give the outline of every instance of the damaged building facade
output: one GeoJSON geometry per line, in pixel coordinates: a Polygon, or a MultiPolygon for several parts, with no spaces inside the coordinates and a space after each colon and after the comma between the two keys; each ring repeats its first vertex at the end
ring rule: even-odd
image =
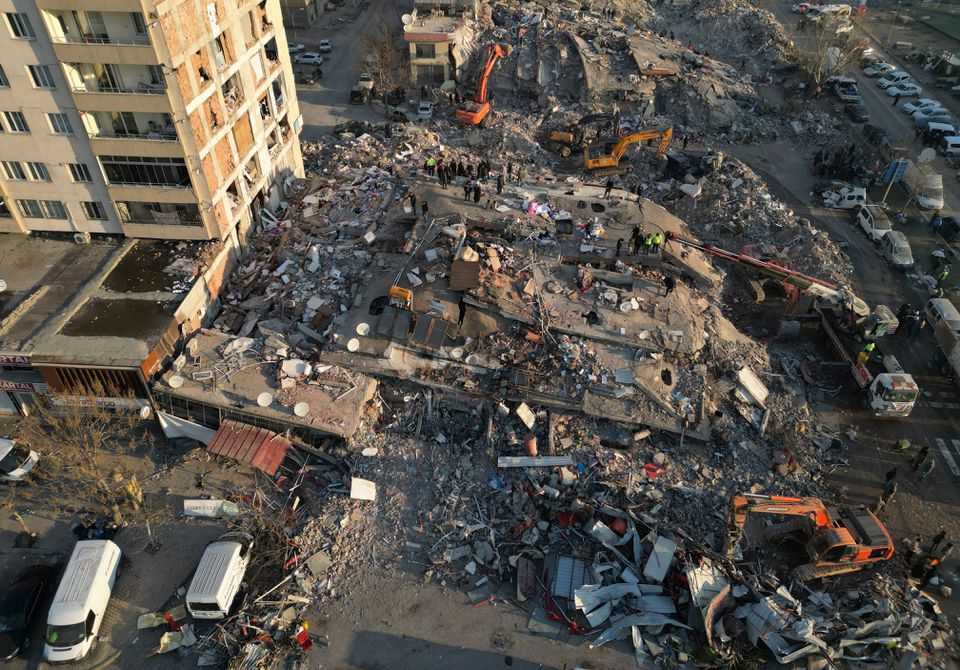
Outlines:
{"type": "Polygon", "coordinates": [[[285,181],[303,172],[298,138],[301,121],[278,0],[232,3],[189,0],[184,2],[116,3],[101,12],[70,3],[21,2],[4,14],[0,37],[5,55],[0,80],[2,118],[0,187],[4,205],[0,214],[0,231],[24,233],[35,231],[120,234],[128,237],[192,240],[229,240],[233,246],[240,244],[262,207],[280,203],[285,181]]]}
{"type": "Polygon", "coordinates": [[[464,65],[468,62],[476,34],[477,19],[489,15],[490,7],[475,0],[451,0],[447,2],[436,0],[416,0],[411,14],[405,15],[403,37],[408,46],[411,79],[416,85],[439,86],[445,82],[458,79],[464,65]]]}

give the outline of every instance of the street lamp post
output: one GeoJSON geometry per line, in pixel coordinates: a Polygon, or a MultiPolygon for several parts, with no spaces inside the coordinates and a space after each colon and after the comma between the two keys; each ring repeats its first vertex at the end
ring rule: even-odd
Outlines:
{"type": "Polygon", "coordinates": [[[890,42],[892,38],[892,34],[895,27],[901,6],[902,0],[898,0],[898,3],[896,8],[894,17],[889,30],[886,41],[884,45],[884,51],[889,51],[890,42]]]}

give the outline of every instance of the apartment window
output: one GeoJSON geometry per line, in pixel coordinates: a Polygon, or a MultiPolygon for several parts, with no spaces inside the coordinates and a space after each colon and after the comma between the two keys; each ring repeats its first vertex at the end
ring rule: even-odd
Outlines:
{"type": "Polygon", "coordinates": [[[17,111],[4,112],[4,115],[9,132],[16,133],[26,133],[30,131],[25,118],[22,113],[17,111]]]}
{"type": "Polygon", "coordinates": [[[9,81],[4,72],[2,65],[0,65],[0,88],[9,87],[10,85],[9,81]]]}
{"type": "Polygon", "coordinates": [[[28,16],[23,13],[11,13],[9,12],[5,14],[12,33],[15,38],[26,39],[35,39],[36,35],[28,16]]]}
{"type": "Polygon", "coordinates": [[[55,86],[52,75],[48,66],[42,65],[30,65],[28,68],[33,83],[36,88],[54,88],[55,86]]]}
{"type": "Polygon", "coordinates": [[[125,156],[112,156],[106,155],[101,157],[101,161],[107,180],[113,184],[151,185],[185,187],[190,185],[189,173],[184,160],[180,158],[125,156]]]}
{"type": "Polygon", "coordinates": [[[436,46],[433,44],[423,44],[417,43],[415,46],[417,59],[434,59],[436,56],[436,46]]]}
{"type": "Polygon", "coordinates": [[[84,164],[69,164],[72,180],[75,182],[92,182],[92,177],[89,168],[84,164]]]}
{"type": "Polygon", "coordinates": [[[131,12],[131,18],[133,22],[136,33],[141,35],[145,35],[147,31],[147,28],[143,14],[139,12],[131,12]]]}
{"type": "Polygon", "coordinates": [[[4,173],[7,179],[12,180],[25,180],[26,176],[22,166],[18,161],[2,161],[2,165],[4,173]]]}
{"type": "Polygon", "coordinates": [[[103,205],[99,202],[80,202],[87,219],[92,220],[106,220],[107,218],[103,205]]]}
{"type": "Polygon", "coordinates": [[[122,222],[128,224],[163,225],[201,225],[200,211],[196,205],[175,203],[168,203],[133,201],[117,201],[116,205],[122,222]]]}
{"type": "Polygon", "coordinates": [[[162,68],[158,65],[148,65],[147,67],[150,72],[151,84],[156,84],[161,85],[165,84],[165,81],[162,68]]]}
{"type": "Polygon", "coordinates": [[[45,218],[52,219],[67,219],[67,212],[65,206],[61,201],[41,200],[40,205],[45,218]]]}
{"type": "Polygon", "coordinates": [[[30,178],[35,181],[51,181],[51,176],[45,164],[41,162],[27,162],[28,169],[30,173],[30,178]]]}
{"type": "Polygon", "coordinates": [[[63,113],[48,113],[47,115],[50,126],[54,134],[72,134],[72,127],[67,115],[63,113]]]}
{"type": "Polygon", "coordinates": [[[17,203],[22,215],[27,218],[43,218],[43,213],[40,207],[39,201],[31,199],[18,199],[17,203]]]}

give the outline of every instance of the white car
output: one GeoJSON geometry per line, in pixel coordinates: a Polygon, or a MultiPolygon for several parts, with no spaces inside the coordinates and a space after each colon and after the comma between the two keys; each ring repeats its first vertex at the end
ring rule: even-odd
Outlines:
{"type": "Polygon", "coordinates": [[[298,63],[310,65],[319,65],[323,63],[323,56],[317,52],[303,52],[295,56],[294,61],[298,63]]]}
{"type": "Polygon", "coordinates": [[[14,440],[0,437],[0,480],[10,482],[20,482],[30,472],[39,459],[38,453],[15,444],[14,440]]]}
{"type": "Polygon", "coordinates": [[[332,46],[330,40],[324,39],[319,42],[318,49],[319,53],[330,53],[332,50],[332,46]]]}
{"type": "Polygon", "coordinates": [[[903,112],[909,115],[913,115],[915,112],[933,109],[943,109],[943,105],[938,101],[931,99],[922,98],[912,102],[902,104],[900,108],[903,112]]]}
{"type": "Polygon", "coordinates": [[[420,120],[427,121],[431,120],[433,115],[434,107],[433,102],[424,101],[419,103],[417,114],[417,116],[420,120]]]}
{"type": "Polygon", "coordinates": [[[305,45],[301,44],[288,44],[288,52],[292,55],[297,54],[305,50],[305,45]]]}
{"type": "Polygon", "coordinates": [[[864,74],[869,77],[878,77],[894,71],[896,68],[892,65],[883,61],[879,61],[863,69],[864,74]]]}
{"type": "Polygon", "coordinates": [[[887,89],[893,86],[898,86],[902,83],[907,82],[910,78],[909,73],[899,70],[895,70],[888,73],[876,83],[880,89],[887,89]]]}
{"type": "Polygon", "coordinates": [[[929,121],[936,119],[941,119],[950,118],[952,115],[950,111],[943,108],[926,108],[915,112],[911,115],[915,123],[920,120],[929,121]]]}
{"type": "Polygon", "coordinates": [[[886,94],[891,97],[899,96],[902,97],[909,97],[918,96],[922,91],[921,87],[910,82],[905,82],[896,86],[892,86],[886,89],[886,94]]]}

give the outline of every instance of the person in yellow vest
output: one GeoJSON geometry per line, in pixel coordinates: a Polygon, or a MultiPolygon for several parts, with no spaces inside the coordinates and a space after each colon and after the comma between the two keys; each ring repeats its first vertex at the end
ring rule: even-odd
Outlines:
{"type": "Polygon", "coordinates": [[[875,348],[875,343],[869,342],[859,354],[857,359],[859,363],[863,363],[867,361],[870,357],[872,352],[875,348]]]}
{"type": "Polygon", "coordinates": [[[651,253],[659,253],[660,247],[663,241],[663,237],[661,233],[658,232],[653,235],[651,253]]]}

